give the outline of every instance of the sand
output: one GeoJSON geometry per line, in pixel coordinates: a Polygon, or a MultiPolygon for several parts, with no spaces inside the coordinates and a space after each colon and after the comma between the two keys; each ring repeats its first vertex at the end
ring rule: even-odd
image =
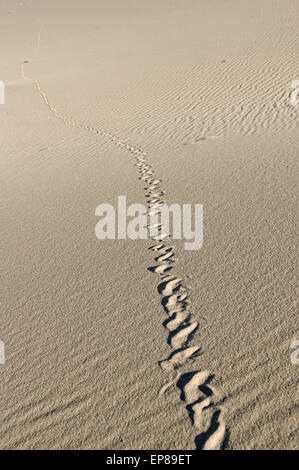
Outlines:
{"type": "Polygon", "coordinates": [[[295,0],[201,0],[152,2],[144,0],[54,0],[50,2],[0,0],[0,35],[1,79],[5,83],[6,103],[0,106],[1,134],[1,296],[0,339],[5,344],[5,364],[0,365],[0,449],[298,449],[298,367],[291,362],[291,342],[299,337],[295,311],[296,157],[298,153],[298,108],[290,103],[291,84],[298,76],[299,3],[295,0]],[[204,244],[200,251],[185,251],[182,239],[154,243],[148,240],[98,240],[95,235],[95,208],[101,203],[117,204],[117,195],[126,195],[128,203],[144,203],[159,191],[167,202],[204,204],[204,244]]]}

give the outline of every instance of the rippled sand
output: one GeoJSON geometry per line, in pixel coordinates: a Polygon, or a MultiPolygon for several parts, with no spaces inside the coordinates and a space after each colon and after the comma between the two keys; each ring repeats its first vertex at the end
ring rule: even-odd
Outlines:
{"type": "Polygon", "coordinates": [[[6,85],[6,104],[0,105],[1,135],[1,297],[0,338],[5,344],[5,364],[0,366],[0,448],[24,449],[298,449],[296,404],[298,369],[291,361],[291,342],[299,337],[295,316],[295,168],[298,151],[298,109],[291,104],[292,83],[298,76],[299,7],[297,0],[187,0],[70,1],[0,0],[0,78],[6,85]],[[135,202],[202,203],[204,207],[204,245],[200,251],[184,251],[183,241],[98,240],[95,235],[95,208],[101,203],[117,204],[117,195],[126,195],[128,204],[135,202]]]}

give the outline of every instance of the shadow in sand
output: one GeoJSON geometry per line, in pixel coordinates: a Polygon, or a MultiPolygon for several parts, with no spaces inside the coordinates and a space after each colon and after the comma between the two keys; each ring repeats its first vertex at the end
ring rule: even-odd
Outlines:
{"type": "MultiPolygon", "coordinates": [[[[205,444],[210,437],[211,436],[215,433],[220,425],[219,421],[219,417],[221,412],[220,410],[216,410],[213,414],[210,426],[209,426],[208,430],[196,436],[195,440],[195,444],[198,451],[203,449],[205,444]]],[[[227,431],[220,450],[224,449],[228,442],[229,436],[227,431]]]]}

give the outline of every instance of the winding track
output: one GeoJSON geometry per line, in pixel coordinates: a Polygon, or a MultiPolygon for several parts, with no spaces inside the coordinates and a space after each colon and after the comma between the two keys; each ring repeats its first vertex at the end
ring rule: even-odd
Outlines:
{"type": "MultiPolygon", "coordinates": [[[[160,397],[171,387],[175,384],[180,391],[180,398],[184,402],[196,432],[195,443],[197,449],[208,450],[216,450],[224,448],[227,442],[228,432],[223,417],[223,409],[219,406],[221,401],[218,393],[211,384],[213,377],[208,370],[197,370],[191,373],[184,372],[184,365],[193,360],[201,351],[200,345],[190,344],[199,326],[198,322],[193,318],[189,293],[182,279],[173,274],[175,265],[175,247],[169,244],[169,240],[158,230],[158,234],[152,238],[155,243],[148,248],[156,255],[155,259],[156,265],[148,267],[148,270],[156,274],[159,280],[157,289],[161,296],[161,304],[167,316],[163,323],[168,333],[168,343],[172,350],[169,357],[160,361],[159,365],[168,377],[168,381],[159,392],[160,397]]],[[[25,66],[29,61],[24,61],[21,65],[21,79],[33,81],[43,101],[55,118],[61,120],[64,124],[79,128],[107,138],[116,146],[123,148],[133,154],[139,173],[139,179],[146,183],[145,192],[149,215],[160,205],[165,202],[164,196],[165,194],[161,187],[162,180],[157,178],[149,160],[147,152],[121,139],[113,133],[70,118],[59,111],[49,99],[39,80],[25,76],[25,66]]],[[[40,27],[37,37],[35,55],[39,54],[41,38],[42,23],[39,18],[40,27]]]]}

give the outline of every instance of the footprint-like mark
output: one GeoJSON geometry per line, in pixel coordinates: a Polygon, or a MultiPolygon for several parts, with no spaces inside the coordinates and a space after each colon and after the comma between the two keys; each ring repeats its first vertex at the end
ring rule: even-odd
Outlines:
{"type": "Polygon", "coordinates": [[[158,266],[152,266],[148,268],[149,271],[157,274],[161,276],[170,271],[172,268],[173,267],[168,264],[162,264],[158,266]]]}
{"type": "Polygon", "coordinates": [[[200,347],[198,346],[192,346],[176,350],[170,354],[169,358],[165,360],[160,361],[159,364],[162,369],[169,372],[172,372],[182,365],[189,359],[193,358],[197,355],[198,355],[200,351],[200,347]]]}
{"type": "Polygon", "coordinates": [[[176,386],[181,390],[181,398],[185,401],[188,412],[194,426],[199,433],[195,438],[195,442],[197,449],[206,450],[219,450],[223,448],[226,442],[227,434],[225,423],[222,416],[222,412],[217,405],[219,398],[217,393],[210,383],[213,378],[209,371],[198,371],[194,373],[181,374],[176,386]]]}
{"type": "Polygon", "coordinates": [[[155,258],[155,262],[156,261],[159,263],[163,263],[163,261],[174,262],[174,254],[172,250],[170,251],[169,251],[164,254],[162,254],[155,258]]]}
{"type": "Polygon", "coordinates": [[[181,286],[182,280],[182,279],[172,276],[170,276],[163,280],[163,282],[158,285],[158,291],[161,295],[166,296],[171,296],[173,292],[175,292],[181,286]]]}
{"type": "Polygon", "coordinates": [[[188,341],[190,337],[195,331],[198,327],[198,322],[195,321],[191,323],[184,327],[179,329],[179,331],[172,335],[170,335],[170,341],[171,347],[175,349],[183,347],[188,341]]]}
{"type": "Polygon", "coordinates": [[[182,311],[179,311],[172,313],[171,317],[168,319],[164,321],[163,326],[172,332],[173,331],[177,330],[185,321],[190,319],[190,314],[187,312],[182,311]]]}
{"type": "Polygon", "coordinates": [[[162,298],[161,303],[164,309],[168,315],[172,315],[174,312],[181,311],[186,311],[188,307],[190,302],[187,294],[186,293],[182,294],[176,294],[176,293],[169,296],[166,296],[162,298]]]}

